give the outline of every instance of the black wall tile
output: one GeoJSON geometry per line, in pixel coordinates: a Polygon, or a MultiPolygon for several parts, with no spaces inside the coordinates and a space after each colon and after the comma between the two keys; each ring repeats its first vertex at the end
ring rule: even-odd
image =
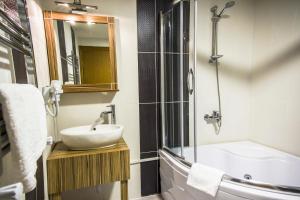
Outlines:
{"type": "Polygon", "coordinates": [[[140,157],[142,159],[151,158],[159,156],[158,155],[158,151],[155,151],[151,152],[141,152],[140,157]]]}
{"type": "Polygon", "coordinates": [[[173,146],[174,130],[174,122],[173,118],[174,114],[174,107],[172,103],[164,103],[165,116],[164,120],[165,126],[165,141],[164,141],[167,146],[168,144],[168,147],[172,147],[173,146]]]}
{"type": "Polygon", "coordinates": [[[16,81],[16,83],[25,84],[27,84],[28,83],[27,76],[26,62],[25,59],[24,54],[14,49],[12,49],[13,60],[15,73],[16,81]]]}
{"type": "Polygon", "coordinates": [[[142,152],[157,151],[157,123],[157,119],[156,114],[157,116],[156,108],[156,104],[140,104],[139,108],[140,110],[140,151],[142,152]]]}
{"type": "Polygon", "coordinates": [[[166,115],[165,120],[165,134],[166,132],[165,138],[165,142],[168,147],[173,148],[180,147],[181,145],[181,136],[182,126],[183,124],[184,143],[185,147],[189,145],[189,103],[187,102],[182,102],[178,103],[166,103],[164,104],[165,114],[166,115]],[[180,120],[181,112],[181,105],[183,105],[183,123],[181,123],[181,118],[180,120]]]}
{"type": "Polygon", "coordinates": [[[183,52],[185,53],[189,53],[189,39],[190,41],[189,34],[189,26],[190,20],[189,16],[190,12],[190,6],[189,2],[185,1],[183,3],[183,22],[184,20],[183,27],[183,52]]]}
{"type": "Polygon", "coordinates": [[[184,144],[185,146],[189,146],[189,102],[184,102],[183,105],[183,111],[184,109],[183,113],[184,112],[183,118],[184,124],[183,122],[184,126],[184,144]]]}
{"type": "Polygon", "coordinates": [[[137,13],[138,43],[138,51],[141,52],[155,52],[155,45],[156,41],[155,40],[156,24],[155,15],[156,17],[155,8],[155,0],[137,0],[137,13]]]}
{"type": "Polygon", "coordinates": [[[181,13],[180,6],[181,8],[180,3],[178,3],[174,6],[173,11],[173,21],[172,19],[173,24],[172,28],[173,36],[172,40],[173,46],[172,44],[173,48],[171,51],[171,52],[180,53],[180,44],[181,40],[180,29],[181,28],[180,24],[180,20],[181,16],[180,13],[181,13]]]}
{"type": "Polygon", "coordinates": [[[142,186],[141,191],[142,196],[146,196],[151,195],[157,193],[159,193],[160,190],[159,185],[160,180],[159,179],[159,170],[158,172],[159,166],[159,161],[149,161],[151,162],[147,162],[141,163],[141,182],[142,186]]]}
{"type": "Polygon", "coordinates": [[[164,81],[165,85],[164,86],[164,100],[167,102],[180,101],[181,99],[180,95],[181,91],[181,81],[180,81],[182,75],[183,83],[182,85],[183,93],[183,98],[184,102],[189,100],[188,88],[187,79],[188,81],[189,61],[189,55],[187,54],[176,54],[168,53],[166,54],[165,55],[165,60],[164,81]],[[181,62],[180,64],[181,56],[183,59],[183,76],[182,74],[181,76],[180,68],[181,62]]]}
{"type": "Polygon", "coordinates": [[[156,65],[155,57],[155,53],[139,53],[138,56],[138,60],[139,80],[139,99],[140,103],[143,103],[156,102],[156,86],[157,88],[156,81],[156,74],[155,63],[156,65]]]}
{"type": "Polygon", "coordinates": [[[173,66],[172,68],[173,62],[173,54],[165,53],[164,56],[164,91],[164,101],[167,102],[171,102],[173,99],[173,90],[171,89],[169,89],[173,87],[173,66]]]}
{"type": "MultiPolygon", "coordinates": [[[[181,56],[180,54],[173,54],[173,62],[172,66],[173,70],[172,71],[172,75],[171,73],[173,79],[173,83],[171,89],[173,90],[173,94],[172,101],[180,101],[181,85],[181,76],[183,79],[183,76],[180,69],[181,67],[181,62],[180,64],[181,56]]],[[[184,85],[183,86],[184,88],[184,85]]]]}
{"type": "Polygon", "coordinates": [[[163,49],[160,50],[163,52],[172,52],[173,50],[173,33],[172,29],[173,25],[173,11],[171,10],[164,14],[164,21],[163,25],[164,29],[164,40],[163,49]]]}
{"type": "Polygon", "coordinates": [[[173,120],[174,120],[173,125],[174,123],[173,131],[174,129],[173,135],[173,142],[172,147],[180,147],[181,145],[181,130],[182,126],[181,122],[180,117],[182,113],[181,112],[181,107],[180,107],[182,103],[172,103],[174,111],[173,120]]]}
{"type": "Polygon", "coordinates": [[[161,110],[161,103],[157,103],[156,105],[157,113],[156,112],[157,116],[157,136],[158,150],[162,148],[162,125],[161,110]]]}
{"type": "MultiPolygon", "coordinates": [[[[139,89],[140,111],[140,144],[141,152],[140,159],[150,158],[158,156],[158,150],[162,145],[161,108],[161,88],[160,77],[161,73],[160,66],[160,51],[168,52],[164,60],[167,67],[164,70],[166,91],[164,99],[170,103],[164,103],[165,107],[166,119],[164,119],[166,124],[167,142],[170,146],[179,146],[180,142],[178,136],[174,136],[174,132],[175,126],[182,125],[179,123],[180,109],[180,103],[171,102],[180,100],[179,90],[180,78],[180,55],[174,56],[173,52],[180,53],[180,42],[183,38],[179,38],[180,27],[179,20],[180,19],[179,6],[175,6],[175,11],[173,8],[172,0],[137,0],[138,43],[139,59],[139,89]],[[167,35],[164,46],[166,49],[162,50],[160,46],[160,11],[169,12],[165,17],[171,22],[164,24],[167,35]],[[173,13],[176,12],[176,20],[178,23],[173,24],[173,13]]],[[[160,192],[159,161],[146,162],[141,164],[141,186],[142,196],[154,194],[160,192]]],[[[183,76],[187,76],[188,66],[184,60],[184,67],[183,76]]],[[[188,128],[188,116],[184,116],[184,126],[188,128]]],[[[184,94],[185,99],[188,99],[186,86],[184,94]]],[[[186,85],[186,77],[184,77],[184,84],[186,85]]],[[[185,105],[184,109],[185,111],[189,108],[185,105]]]]}
{"type": "MultiPolygon", "coordinates": [[[[189,101],[189,96],[188,85],[187,81],[188,81],[189,63],[189,54],[183,54],[183,100],[185,101],[189,101]]],[[[190,84],[192,84],[191,82],[190,84]]]]}
{"type": "Polygon", "coordinates": [[[160,90],[161,84],[161,69],[160,67],[161,57],[160,53],[156,53],[156,102],[161,102],[161,88],[160,90]]]}

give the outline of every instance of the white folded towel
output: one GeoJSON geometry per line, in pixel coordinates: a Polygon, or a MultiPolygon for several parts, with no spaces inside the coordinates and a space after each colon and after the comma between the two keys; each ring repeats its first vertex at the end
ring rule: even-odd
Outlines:
{"type": "Polygon", "coordinates": [[[31,192],[36,186],[36,180],[35,175],[37,167],[36,163],[46,146],[47,134],[46,112],[44,105],[44,101],[41,93],[38,89],[31,85],[19,84],[0,84],[0,102],[2,105],[3,115],[11,147],[12,158],[13,158],[15,174],[18,181],[22,182],[25,192],[31,192]]]}
{"type": "Polygon", "coordinates": [[[18,184],[15,184],[7,186],[0,188],[0,199],[3,200],[19,200],[23,199],[23,187],[21,183],[16,183],[18,184]]]}
{"type": "Polygon", "coordinates": [[[196,164],[193,164],[189,172],[187,183],[188,185],[197,189],[213,197],[215,197],[217,193],[220,184],[224,175],[224,172],[220,170],[213,168],[197,163],[194,163],[196,164]]]}

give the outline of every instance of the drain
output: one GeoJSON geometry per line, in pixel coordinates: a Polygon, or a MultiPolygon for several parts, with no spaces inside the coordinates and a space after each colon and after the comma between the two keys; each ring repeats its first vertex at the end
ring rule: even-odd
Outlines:
{"type": "Polygon", "coordinates": [[[253,177],[249,174],[245,174],[244,177],[246,180],[251,180],[252,178],[253,177]]]}

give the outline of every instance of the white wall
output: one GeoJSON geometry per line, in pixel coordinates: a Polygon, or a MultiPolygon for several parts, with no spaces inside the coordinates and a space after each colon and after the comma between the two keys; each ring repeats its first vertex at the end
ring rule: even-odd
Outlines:
{"type": "MultiPolygon", "coordinates": [[[[93,1],[85,1],[86,4],[93,4],[98,5],[99,10],[95,11],[102,15],[108,15],[116,17],[116,44],[117,56],[118,78],[119,87],[120,91],[116,93],[98,93],[66,94],[62,95],[60,113],[58,119],[58,126],[59,130],[69,127],[90,124],[99,116],[100,112],[106,109],[105,106],[112,103],[116,104],[116,109],[117,123],[125,125],[124,137],[130,149],[131,160],[135,160],[139,159],[139,121],[138,98],[138,75],[137,52],[137,30],[136,7],[136,0],[125,0],[93,1]]],[[[131,178],[129,182],[129,194],[130,198],[135,198],[140,196],[140,165],[131,166],[131,178]]],[[[105,191],[98,189],[109,199],[119,199],[119,184],[107,185],[105,191]]],[[[52,10],[61,9],[54,5],[53,1],[43,1],[43,9],[52,10]]],[[[89,195],[88,199],[97,199],[97,191],[93,189],[89,195]]],[[[77,193],[68,195],[75,196],[79,198],[77,193]]],[[[83,196],[89,193],[82,193],[83,196]]]]}
{"type": "Polygon", "coordinates": [[[208,63],[211,54],[212,26],[210,8],[217,4],[221,9],[227,1],[223,0],[200,0],[198,3],[197,44],[197,118],[198,133],[197,131],[198,144],[202,144],[242,140],[249,139],[250,135],[250,76],[253,35],[253,24],[254,20],[253,15],[253,9],[254,5],[253,0],[238,0],[236,5],[232,8],[225,11],[231,17],[222,19],[219,23],[218,35],[219,47],[219,54],[224,55],[220,60],[219,72],[222,107],[223,123],[220,134],[216,136],[214,127],[211,124],[207,125],[203,118],[205,114],[211,114],[212,110],[218,110],[218,102],[215,65],[208,63]]]}
{"type": "Polygon", "coordinates": [[[221,9],[226,2],[222,0],[200,0],[198,7],[198,29],[197,33],[198,39],[197,49],[198,91],[197,101],[198,127],[198,144],[215,143],[247,139],[300,156],[300,122],[300,93],[300,28],[299,24],[300,18],[300,2],[296,0],[272,0],[237,0],[235,6],[225,11],[231,17],[222,19],[219,24],[219,54],[224,55],[220,60],[220,82],[223,116],[223,125],[219,136],[215,136],[213,127],[205,123],[203,119],[204,114],[218,109],[217,100],[217,91],[215,69],[208,61],[211,51],[211,18],[210,8],[217,3],[221,9]]]}
{"type": "Polygon", "coordinates": [[[253,60],[252,82],[251,95],[252,99],[251,104],[251,127],[252,133],[251,137],[254,141],[286,151],[300,156],[300,60],[300,1],[296,0],[272,0],[272,4],[267,0],[257,0],[255,3],[255,28],[254,37],[253,60]]]}

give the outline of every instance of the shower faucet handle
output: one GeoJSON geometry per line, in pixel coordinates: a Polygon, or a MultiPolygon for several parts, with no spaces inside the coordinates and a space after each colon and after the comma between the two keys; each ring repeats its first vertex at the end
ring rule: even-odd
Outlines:
{"type": "Polygon", "coordinates": [[[204,120],[205,120],[207,124],[211,124],[220,122],[222,117],[220,113],[221,112],[215,111],[213,111],[211,115],[207,114],[204,115],[204,120]]]}

